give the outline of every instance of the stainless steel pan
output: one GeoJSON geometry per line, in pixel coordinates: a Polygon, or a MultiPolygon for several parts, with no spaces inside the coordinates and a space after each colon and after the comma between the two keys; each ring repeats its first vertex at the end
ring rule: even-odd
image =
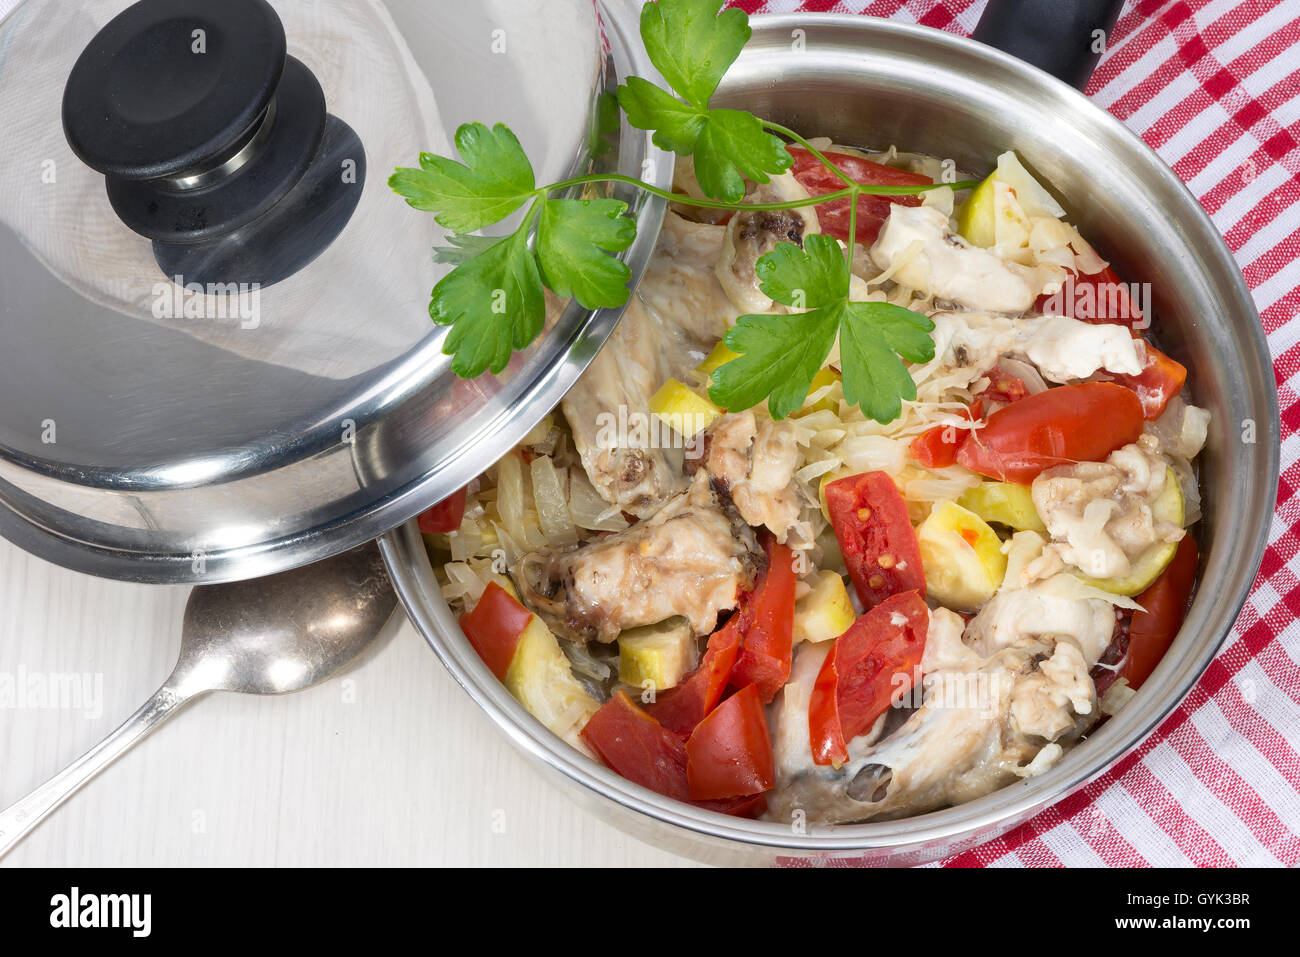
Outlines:
{"type": "MultiPolygon", "coordinates": [[[[1271,517],[1278,473],[1279,425],[1273,373],[1253,301],[1231,254],[1198,203],[1174,174],[1139,138],[1068,85],[989,46],[926,28],[855,16],[793,15],[754,18],[754,38],[724,83],[724,99],[811,135],[828,135],[840,142],[915,150],[953,158],[960,167],[981,173],[996,154],[1013,148],[1056,192],[1082,231],[1128,279],[1151,282],[1157,341],[1189,368],[1192,398],[1212,411],[1213,423],[1201,463],[1205,516],[1197,530],[1203,546],[1202,580],[1187,620],[1170,653],[1128,706],[1047,773],[961,806],[904,820],[796,832],[786,825],[734,819],[680,804],[641,788],[578,754],[539,725],[489,672],[463,637],[439,590],[414,522],[392,531],[381,540],[389,571],[410,615],[445,666],[522,753],[597,815],[654,844],[711,861],[764,863],[786,854],[847,856],[885,863],[915,863],[955,853],[997,836],[1106,771],[1154,730],[1190,691],[1228,634],[1258,569],[1271,517]]],[[[1090,69],[1080,21],[1065,31],[1072,50],[1054,57],[1050,43],[1012,10],[1012,17],[980,30],[1078,82],[1090,69]]]]}

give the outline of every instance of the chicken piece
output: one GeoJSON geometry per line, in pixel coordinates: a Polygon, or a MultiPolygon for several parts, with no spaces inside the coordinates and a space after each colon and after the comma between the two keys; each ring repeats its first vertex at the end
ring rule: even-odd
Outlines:
{"type": "MultiPolygon", "coordinates": [[[[965,641],[979,656],[988,657],[1029,637],[1048,635],[1067,638],[1080,648],[1088,668],[1097,663],[1112,639],[1115,626],[1114,602],[1100,597],[1080,598],[1077,593],[1078,580],[1065,572],[1022,587],[1004,587],[985,604],[967,627],[965,641]]],[[[1010,582],[1013,570],[1009,559],[1007,577],[1010,582]]],[[[1032,536],[1041,540],[1035,533],[1029,532],[1017,536],[1032,536]]]]}
{"type": "Polygon", "coordinates": [[[1024,776],[1043,771],[1061,754],[1060,745],[1076,738],[1095,720],[1096,706],[1084,655],[1068,637],[1025,636],[983,658],[961,641],[962,619],[943,608],[932,613],[924,660],[924,701],[910,715],[897,708],[885,714],[869,732],[849,742],[849,761],[839,769],[814,764],[809,747],[807,703],[820,661],[801,649],[790,680],[777,703],[774,736],[777,752],[777,787],[769,797],[768,819],[787,822],[799,809],[813,822],[832,824],[908,816],[972,800],[1024,776]],[[889,724],[902,722],[892,733],[889,724]]]}
{"type": "Polygon", "coordinates": [[[900,256],[906,259],[891,275],[895,282],[923,291],[938,301],[951,302],[967,309],[1014,314],[1021,314],[1030,308],[1040,290],[1034,269],[1006,262],[989,251],[972,245],[950,229],[948,218],[940,210],[926,206],[911,207],[895,204],[871,250],[872,260],[883,270],[891,268],[900,256]]]}
{"type": "Polygon", "coordinates": [[[1017,332],[1018,346],[1048,381],[1059,383],[1086,378],[1100,370],[1116,374],[1138,375],[1142,372],[1145,362],[1145,350],[1142,340],[1133,338],[1126,327],[1113,324],[1092,324],[1065,316],[1047,316],[1019,322],[1017,332]]]}
{"type": "Polygon", "coordinates": [[[1132,561],[1154,544],[1178,542],[1185,533],[1181,527],[1154,519],[1152,504],[1165,488],[1167,468],[1164,458],[1152,450],[1156,440],[1147,436],[1112,453],[1105,462],[1084,462],[1048,469],[1035,478],[1032,488],[1033,501],[1053,540],[1044,550],[1044,558],[1075,566],[1094,578],[1114,578],[1129,575],[1132,561]]]}
{"type": "MultiPolygon", "coordinates": [[[[755,267],[759,258],[773,249],[780,242],[789,242],[802,247],[804,236],[820,232],[820,225],[813,207],[785,210],[759,210],[735,213],[726,227],[725,239],[720,255],[716,261],[716,273],[722,287],[737,309],[746,314],[763,314],[773,310],[773,300],[761,291],[755,267]]],[[[775,203],[808,198],[811,194],[789,173],[772,176],[767,184],[759,185],[746,199],[747,203],[775,203]]]]}
{"type": "Polygon", "coordinates": [[[1059,316],[1015,318],[982,312],[939,311],[932,314],[936,357],[928,366],[922,380],[937,375],[963,374],[952,382],[968,385],[993,369],[1003,355],[1024,357],[1038,369],[1046,380],[1059,383],[1087,378],[1098,372],[1129,374],[1142,369],[1145,359],[1143,343],[1132,338],[1125,327],[1114,325],[1094,325],[1074,318],[1059,316]]]}
{"type": "Polygon", "coordinates": [[[713,488],[708,475],[700,471],[687,490],[669,501],[653,516],[623,531],[571,550],[534,552],[522,557],[514,574],[523,601],[558,633],[577,640],[613,641],[623,629],[660,622],[676,616],[686,617],[697,636],[713,632],[720,612],[735,607],[738,594],[752,585],[763,554],[752,532],[713,488]]]}
{"type": "Polygon", "coordinates": [[[650,423],[649,400],[667,378],[681,378],[703,359],[736,316],[712,269],[721,247],[724,227],[690,222],[670,213],[644,278],[613,335],[561,403],[584,469],[602,499],[641,518],[652,515],[665,500],[682,489],[678,469],[664,447],[662,431],[641,427],[650,423]]]}
{"type": "Polygon", "coordinates": [[[799,521],[801,509],[794,481],[798,452],[793,426],[788,422],[776,422],[765,416],[757,417],[751,409],[744,412],[722,416],[708,431],[705,466],[716,487],[728,494],[742,518],[751,526],[769,528],[780,543],[785,543],[788,533],[799,521]]]}

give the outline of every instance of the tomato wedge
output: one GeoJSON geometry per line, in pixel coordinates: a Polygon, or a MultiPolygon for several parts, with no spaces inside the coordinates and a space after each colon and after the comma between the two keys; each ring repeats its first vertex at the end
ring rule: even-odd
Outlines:
{"type": "Polygon", "coordinates": [[[748,610],[741,648],[730,679],[732,687],[757,686],[764,703],[770,702],[788,680],[791,663],[796,580],[793,550],[784,544],[777,544],[769,534],[765,541],[768,565],[756,589],[748,598],[748,610]]]}
{"type": "Polygon", "coordinates": [[[891,477],[882,470],[841,478],[828,484],[825,493],[832,526],[854,586],[864,606],[870,609],[896,593],[915,590],[924,598],[926,587],[917,539],[904,501],[891,477]]]}
{"type": "Polygon", "coordinates": [[[1172,398],[1180,393],[1185,383],[1187,372],[1185,367],[1146,342],[1146,361],[1142,372],[1136,375],[1115,375],[1112,380],[1134,392],[1142,405],[1144,417],[1148,420],[1159,418],[1172,398]]]}
{"type": "Polygon", "coordinates": [[[499,680],[504,680],[516,650],[520,637],[532,618],[532,614],[496,582],[490,582],[471,611],[462,615],[459,620],[462,630],[480,657],[499,680]]]}
{"type": "Polygon", "coordinates": [[[1069,278],[1059,293],[1041,295],[1035,304],[1038,311],[1050,310],[1055,313],[1095,324],[1114,323],[1141,328],[1145,327],[1142,314],[1130,296],[1128,287],[1111,267],[1107,266],[1097,273],[1089,274],[1080,273],[1069,278]]]}
{"type": "Polygon", "coordinates": [[[1186,380],[1187,369],[1146,341],[1139,330],[1147,327],[1143,315],[1132,300],[1127,287],[1114,270],[1107,266],[1099,273],[1077,275],[1068,280],[1064,289],[1059,294],[1040,296],[1037,302],[1038,311],[1048,310],[1094,324],[1115,324],[1127,326],[1133,338],[1144,339],[1146,350],[1146,361],[1143,371],[1136,375],[1115,375],[1112,380],[1135,392],[1141,402],[1145,418],[1151,420],[1158,418],[1172,398],[1181,392],[1186,380]]]}
{"type": "Polygon", "coordinates": [[[1184,535],[1173,559],[1152,585],[1134,599],[1144,610],[1134,612],[1129,630],[1129,642],[1127,652],[1116,673],[1116,678],[1127,678],[1129,685],[1136,689],[1147,679],[1168,650],[1178,633],[1186,614],[1198,570],[1198,548],[1191,535],[1184,535]]]}
{"type": "Polygon", "coordinates": [[[690,797],[695,800],[722,800],[753,795],[770,789],[775,781],[774,758],[763,699],[757,685],[749,684],[720,704],[695,728],[686,744],[687,776],[690,797]]]}
{"type": "Polygon", "coordinates": [[[988,374],[990,381],[989,385],[979,393],[977,398],[1008,404],[1026,398],[1029,394],[1028,388],[1023,380],[1018,377],[1006,372],[999,366],[995,366],[988,374]]]}
{"type": "MultiPolygon", "coordinates": [[[[922,175],[873,162],[855,155],[824,151],[824,155],[839,169],[858,184],[900,186],[927,185],[933,183],[931,179],[922,175]]],[[[894,203],[916,207],[922,202],[919,196],[864,196],[859,196],[856,229],[856,241],[869,245],[875,240],[894,203]]],[[[790,171],[798,182],[814,196],[845,189],[845,183],[808,151],[800,147],[788,147],[794,163],[790,171]]],[[[815,206],[822,232],[845,241],[848,237],[850,204],[848,198],[843,198],[815,206]]]]}
{"type": "Polygon", "coordinates": [[[767,808],[766,796],[762,793],[743,797],[714,801],[698,801],[692,802],[700,807],[720,813],[732,816],[746,818],[758,818],[767,808]]]}
{"type": "Polygon", "coordinates": [[[664,726],[684,736],[689,735],[698,724],[716,707],[725,691],[740,649],[741,636],[746,625],[745,604],[743,597],[741,604],[724,626],[710,636],[701,664],[677,686],[659,694],[656,701],[648,707],[649,712],[664,726]]]}
{"type": "MultiPolygon", "coordinates": [[[[915,437],[909,445],[910,455],[926,468],[943,468],[955,464],[957,460],[957,449],[969,431],[949,425],[940,425],[932,428],[915,437]]],[[[979,421],[983,414],[983,401],[977,397],[962,413],[971,422],[979,421]]]]}
{"type": "Polygon", "coordinates": [[[862,616],[835,642],[821,668],[809,700],[809,730],[814,763],[841,766],[848,758],[847,743],[868,729],[891,704],[909,690],[918,679],[929,621],[929,608],[916,590],[890,597],[862,616]]]}
{"type": "Polygon", "coordinates": [[[1045,468],[1082,461],[1103,461],[1113,450],[1138,439],[1143,429],[1143,408],[1137,396],[1130,390],[1114,383],[1095,382],[1057,387],[1029,396],[990,414],[986,426],[966,436],[958,450],[957,461],[969,469],[994,479],[1028,485],[1045,468]]]}
{"type": "Polygon", "coordinates": [[[462,488],[419,515],[417,521],[420,532],[426,534],[448,533],[458,530],[462,524],[466,503],[466,488],[462,488]]]}
{"type": "Polygon", "coordinates": [[[581,737],[596,753],[605,764],[621,776],[666,796],[685,801],[690,798],[687,776],[687,755],[684,740],[634,703],[625,692],[619,691],[590,718],[580,733],[581,737]]]}

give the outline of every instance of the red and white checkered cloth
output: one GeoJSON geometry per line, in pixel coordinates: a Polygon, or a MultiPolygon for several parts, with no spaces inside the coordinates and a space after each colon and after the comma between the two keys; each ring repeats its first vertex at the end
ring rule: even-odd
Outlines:
{"type": "MultiPolygon", "coordinates": [[[[1282,426],[1281,479],[1277,509],[1260,575],[1226,646],[1186,700],[1148,740],[1107,774],[1002,838],[944,862],[948,866],[1297,865],[1300,861],[1300,591],[1300,269],[1300,2],[1289,0],[1129,0],[1086,93],[1145,139],[1189,186],[1225,237],[1252,289],[1272,351],[1280,398],[1282,426]]],[[[832,11],[881,16],[969,36],[987,0],[744,0],[734,4],[751,12],[832,11]]]]}

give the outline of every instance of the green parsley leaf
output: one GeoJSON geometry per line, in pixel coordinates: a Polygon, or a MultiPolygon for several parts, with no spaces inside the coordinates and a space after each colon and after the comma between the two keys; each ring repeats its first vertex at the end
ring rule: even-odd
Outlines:
{"type": "Polygon", "coordinates": [[[812,380],[825,361],[834,342],[842,304],[836,304],[807,312],[784,315],[742,315],[725,337],[727,347],[742,355],[718,367],[708,393],[714,402],[727,409],[743,410],[767,401],[770,415],[778,421],[801,407],[809,392],[812,380]]]}
{"type": "Polygon", "coordinates": [[[443,352],[454,357],[450,367],[461,378],[475,378],[486,370],[498,373],[504,369],[513,350],[524,349],[540,333],[545,321],[545,297],[536,258],[528,244],[528,229],[521,230],[498,240],[458,266],[440,280],[433,291],[429,309],[434,323],[453,326],[443,346],[443,352]]]}
{"type": "Polygon", "coordinates": [[[614,199],[552,199],[544,202],[541,209],[537,240],[537,254],[547,286],[560,296],[576,298],[586,309],[623,306],[629,296],[630,269],[627,265],[607,253],[620,251],[628,247],[637,234],[635,222],[624,215],[628,204],[614,199]]]}
{"type": "Polygon", "coordinates": [[[740,9],[729,9],[719,14],[723,0],[660,0],[643,6],[640,21],[640,33],[651,61],[676,92],[692,105],[702,110],[706,108],[722,78],[751,36],[747,15],[740,9]]]}
{"type": "Polygon", "coordinates": [[[618,91],[618,100],[632,126],[652,131],[655,144],[683,156],[693,156],[700,185],[707,196],[735,203],[744,197],[745,178],[765,184],[771,175],[784,172],[793,163],[782,141],[764,129],[762,121],[748,111],[709,108],[709,103],[724,75],[751,35],[747,17],[742,10],[729,9],[719,14],[722,0],[662,0],[642,7],[641,36],[650,58],[681,100],[642,78],[632,76],[618,91]]]}
{"type": "Polygon", "coordinates": [[[618,91],[618,98],[632,127],[654,131],[652,139],[659,147],[684,156],[693,155],[697,177],[705,195],[736,204],[744,197],[746,177],[758,183],[768,183],[770,175],[782,173],[790,167],[792,159],[779,138],[765,131],[760,120],[752,114],[732,109],[700,109],[683,103],[653,84],[639,77],[631,77],[618,91]]]}
{"type": "Polygon", "coordinates": [[[414,208],[437,213],[435,220],[454,233],[467,233],[504,219],[536,193],[533,169],[517,138],[503,123],[490,128],[478,122],[460,126],[455,137],[457,150],[464,162],[426,153],[420,155],[420,169],[398,168],[390,178],[389,185],[414,208]]]}
{"type": "Polygon", "coordinates": [[[800,408],[810,391],[812,380],[824,363],[838,334],[845,399],[875,420],[886,424],[899,416],[902,399],[915,400],[916,386],[902,360],[925,363],[934,357],[933,322],[921,314],[887,303],[850,301],[850,271],[841,246],[829,236],[815,234],[805,238],[803,249],[791,243],[780,243],[757,261],[756,270],[762,291],[777,302],[805,311],[783,316],[769,315],[742,316],[725,338],[726,346],[741,355],[716,370],[709,395],[717,404],[730,409],[748,408],[767,399],[769,412],[778,421],[800,408]]]}
{"type": "Polygon", "coordinates": [[[756,263],[756,272],[763,293],[777,302],[799,309],[816,308],[844,300],[849,290],[849,269],[842,249],[834,238],[823,234],[805,236],[802,248],[790,242],[780,242],[756,263]]]}
{"type": "Polygon", "coordinates": [[[846,302],[839,326],[841,369],[845,400],[860,407],[865,414],[883,424],[893,421],[901,413],[901,399],[914,400],[917,396],[915,383],[899,356],[913,362],[927,362],[934,358],[934,343],[929,334],[934,328],[934,323],[923,315],[889,303],[873,302],[846,302]]]}
{"type": "Polygon", "coordinates": [[[435,246],[433,250],[433,259],[434,263],[457,265],[467,261],[495,244],[500,237],[473,235],[459,235],[454,234],[446,236],[447,246],[435,246]]]}

